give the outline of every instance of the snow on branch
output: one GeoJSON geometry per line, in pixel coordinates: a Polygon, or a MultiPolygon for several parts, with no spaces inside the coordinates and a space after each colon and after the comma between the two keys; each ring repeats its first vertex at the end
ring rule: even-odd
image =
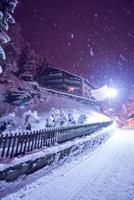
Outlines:
{"type": "Polygon", "coordinates": [[[8,36],[6,32],[7,32],[9,28],[9,24],[11,23],[15,23],[15,21],[13,17],[12,16],[12,12],[13,14],[17,4],[17,0],[0,0],[0,59],[5,61],[6,57],[5,53],[1,45],[9,42],[10,41],[10,37],[8,36]]]}

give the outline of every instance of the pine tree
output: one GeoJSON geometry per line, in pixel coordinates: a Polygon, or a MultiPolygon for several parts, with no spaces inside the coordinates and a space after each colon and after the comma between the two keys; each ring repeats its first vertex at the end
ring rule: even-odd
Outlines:
{"type": "Polygon", "coordinates": [[[24,42],[23,38],[21,34],[21,28],[20,24],[17,23],[16,25],[11,27],[10,32],[10,33],[12,40],[9,44],[5,46],[5,48],[7,56],[6,62],[4,62],[2,68],[3,66],[4,72],[5,74],[5,72],[9,73],[13,73],[14,75],[18,75],[19,68],[18,63],[20,56],[22,50],[24,46],[24,42]]]}
{"type": "Polygon", "coordinates": [[[29,49],[29,45],[27,42],[24,47],[21,49],[21,53],[20,53],[18,62],[19,70],[19,71],[18,75],[20,75],[25,72],[25,67],[24,66],[26,65],[28,58],[29,49]]]}
{"type": "Polygon", "coordinates": [[[19,76],[21,76],[23,74],[30,74],[34,76],[35,76],[36,72],[36,69],[38,65],[38,56],[35,52],[31,47],[29,43],[25,43],[25,44],[21,50],[21,51],[18,62],[19,72],[19,76]]]}
{"type": "Polygon", "coordinates": [[[4,44],[8,43],[10,41],[10,37],[8,36],[6,32],[9,30],[9,23],[15,23],[15,21],[13,17],[12,16],[12,12],[13,14],[17,4],[17,0],[0,0],[0,59],[5,61],[6,57],[5,53],[1,45],[4,44]]]}

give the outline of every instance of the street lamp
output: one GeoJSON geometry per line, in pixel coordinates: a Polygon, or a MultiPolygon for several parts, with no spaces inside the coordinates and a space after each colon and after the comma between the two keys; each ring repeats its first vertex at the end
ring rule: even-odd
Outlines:
{"type": "Polygon", "coordinates": [[[116,97],[117,95],[117,90],[114,88],[108,88],[107,94],[109,101],[109,110],[112,111],[112,99],[116,97]]]}
{"type": "Polygon", "coordinates": [[[108,93],[107,94],[109,99],[114,98],[117,96],[117,90],[113,88],[108,88],[108,93]]]}

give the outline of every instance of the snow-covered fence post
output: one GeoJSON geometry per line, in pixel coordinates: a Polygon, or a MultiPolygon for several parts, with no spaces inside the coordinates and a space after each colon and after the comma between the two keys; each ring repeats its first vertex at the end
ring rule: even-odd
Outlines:
{"type": "Polygon", "coordinates": [[[39,149],[40,148],[41,138],[41,131],[39,129],[38,136],[38,141],[37,148],[39,149]]]}
{"type": "Polygon", "coordinates": [[[34,149],[38,148],[37,147],[38,134],[38,131],[36,131],[35,134],[35,138],[34,149]]]}
{"type": "Polygon", "coordinates": [[[44,129],[43,132],[43,146],[46,146],[46,129],[44,129]]]}
{"type": "Polygon", "coordinates": [[[27,144],[28,132],[24,135],[24,142],[23,155],[25,155],[27,144]]]}
{"type": "Polygon", "coordinates": [[[29,134],[28,137],[29,135],[28,139],[28,143],[27,152],[31,151],[30,150],[31,141],[32,137],[32,132],[31,130],[29,134]]]}
{"type": "Polygon", "coordinates": [[[8,138],[8,145],[6,155],[7,158],[9,155],[11,144],[12,138],[12,134],[10,134],[8,138]]]}
{"type": "Polygon", "coordinates": [[[15,146],[17,134],[16,132],[15,135],[13,137],[12,149],[11,152],[10,157],[13,157],[14,155],[15,146]]]}
{"type": "Polygon", "coordinates": [[[17,156],[18,154],[19,147],[21,135],[21,133],[20,133],[18,134],[17,135],[17,142],[15,152],[15,154],[13,155],[17,156]]]}
{"type": "Polygon", "coordinates": [[[3,147],[1,157],[4,157],[7,143],[8,134],[6,134],[6,135],[3,142],[3,147]]]}
{"type": "Polygon", "coordinates": [[[40,148],[42,148],[43,142],[43,132],[44,131],[40,130],[40,135],[41,133],[40,140],[40,148]]]}
{"type": "Polygon", "coordinates": [[[34,148],[35,136],[36,132],[34,130],[31,137],[31,146],[30,150],[32,151],[34,148]]]}

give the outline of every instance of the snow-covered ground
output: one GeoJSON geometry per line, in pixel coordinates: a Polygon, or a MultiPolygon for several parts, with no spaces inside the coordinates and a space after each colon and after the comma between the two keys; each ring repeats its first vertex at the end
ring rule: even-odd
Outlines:
{"type": "Polygon", "coordinates": [[[84,114],[88,115],[88,119],[87,122],[95,122],[106,121],[110,119],[105,115],[100,113],[100,111],[97,112],[97,111],[94,106],[90,105],[84,104],[80,102],[65,96],[60,96],[59,94],[55,95],[50,93],[47,93],[47,90],[43,89],[45,90],[42,89],[46,96],[46,100],[43,100],[43,102],[40,102],[29,106],[23,109],[16,109],[16,113],[18,114],[23,112],[23,110],[26,111],[28,110],[35,111],[35,109],[44,120],[49,114],[52,108],[59,109],[63,109],[66,111],[73,111],[74,114],[76,118],[77,119],[80,114],[84,114]]]}
{"type": "MultiPolygon", "coordinates": [[[[133,165],[134,161],[134,130],[119,130],[117,129],[109,140],[105,143],[99,148],[92,153],[88,152],[84,155],[78,156],[77,159],[74,159],[70,162],[63,165],[56,169],[51,171],[48,175],[43,176],[43,172],[41,177],[37,179],[33,179],[33,176],[35,176],[36,173],[24,179],[21,183],[23,187],[14,193],[6,196],[1,200],[20,200],[18,199],[27,200],[91,200],[134,200],[134,169],[133,165]],[[32,179],[35,181],[30,181],[32,179]]],[[[17,190],[17,184],[15,181],[12,185],[13,188],[15,185],[17,190]]]]}
{"type": "Polygon", "coordinates": [[[16,131],[25,130],[24,119],[24,113],[27,112],[36,113],[37,110],[37,115],[39,120],[36,120],[39,122],[32,123],[32,127],[31,125],[32,130],[42,129],[46,127],[46,121],[50,115],[52,108],[53,108],[60,111],[63,109],[67,116],[67,113],[72,113],[73,116],[76,122],[77,122],[81,114],[86,116],[86,123],[94,123],[98,122],[109,121],[110,119],[106,115],[102,114],[99,110],[97,111],[96,107],[92,105],[90,105],[84,104],[80,102],[65,96],[60,96],[60,94],[55,95],[50,93],[45,89],[42,89],[42,94],[44,97],[43,102],[40,102],[38,99],[37,102],[26,106],[16,107],[18,106],[15,107],[13,113],[9,113],[11,114],[0,119],[0,122],[7,121],[8,121],[9,117],[11,118],[11,115],[14,114],[16,118],[17,119],[14,119],[15,122],[13,128],[9,126],[9,127],[5,132],[5,133],[13,131],[16,131]]]}

